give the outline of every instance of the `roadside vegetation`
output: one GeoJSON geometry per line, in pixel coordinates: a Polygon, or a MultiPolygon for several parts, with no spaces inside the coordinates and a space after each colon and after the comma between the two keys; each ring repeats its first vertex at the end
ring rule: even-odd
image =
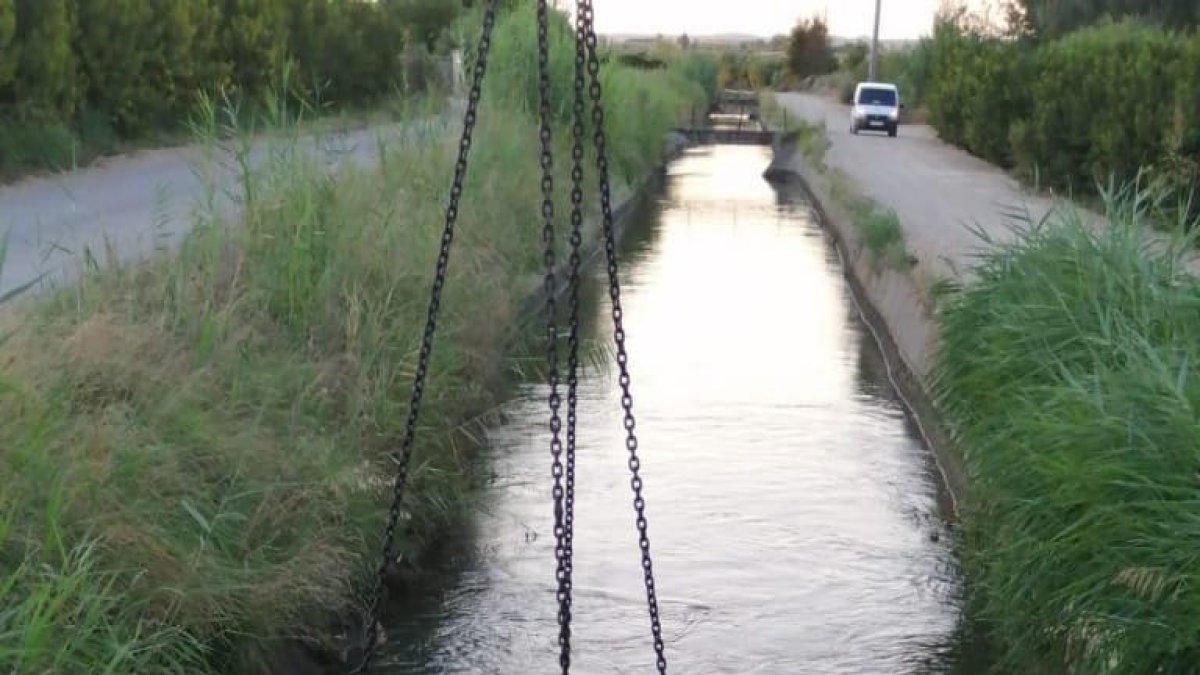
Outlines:
{"type": "Polygon", "coordinates": [[[269,115],[264,106],[282,92],[322,114],[343,113],[358,118],[392,98],[411,96],[448,83],[448,51],[458,45],[450,28],[463,11],[460,3],[437,0],[264,0],[253,3],[218,0],[0,0],[0,180],[33,170],[70,168],[123,149],[187,139],[186,124],[197,107],[197,91],[238,101],[244,128],[269,115]]]}
{"type": "Polygon", "coordinates": [[[1046,224],[1022,224],[1015,244],[992,248],[977,269],[978,280],[942,299],[941,346],[934,386],[938,405],[962,452],[970,482],[963,546],[973,619],[983,627],[1000,659],[997,672],[1190,673],[1200,658],[1200,573],[1195,563],[1198,528],[1196,501],[1200,433],[1195,412],[1200,403],[1200,281],[1185,272],[1182,256],[1192,243],[1180,240],[1167,252],[1148,249],[1140,223],[1154,214],[1144,194],[1107,195],[1109,226],[1099,232],[1068,211],[1046,224]]]}
{"type": "Polygon", "coordinates": [[[933,64],[928,97],[930,120],[942,138],[1007,169],[1037,187],[1086,198],[1098,195],[1098,186],[1138,181],[1164,198],[1172,198],[1193,216],[1199,213],[1189,201],[1200,175],[1200,120],[1195,113],[1200,100],[1200,34],[1194,30],[1198,16],[1187,3],[1093,3],[1085,12],[1029,0],[1006,22],[989,22],[962,9],[941,16],[932,39],[933,64]]]}
{"type": "Polygon", "coordinates": [[[1200,596],[1196,591],[1194,495],[1200,434],[1195,413],[1200,394],[1197,348],[1200,284],[1184,262],[1194,254],[1200,128],[1194,114],[1200,98],[1199,41],[1191,3],[1054,3],[1025,0],[998,21],[959,9],[940,16],[930,43],[932,65],[926,98],[932,123],[942,138],[1016,174],[1029,183],[1098,207],[1106,224],[1098,229],[1067,203],[1045,223],[1020,222],[1014,244],[990,246],[970,285],[954,288],[940,300],[941,342],[934,378],[934,395],[964,459],[970,485],[963,551],[971,614],[999,659],[998,672],[1192,673],[1200,657],[1200,596]],[[1147,225],[1169,232],[1166,247],[1148,243],[1147,225]]]}
{"type": "MultiPolygon", "coordinates": [[[[321,643],[332,621],[359,609],[358,594],[373,572],[391,473],[388,453],[399,439],[460,128],[457,121],[433,131],[381,137],[378,166],[344,169],[332,176],[301,148],[295,127],[277,129],[268,166],[242,176],[242,217],[233,224],[203,213],[179,252],[123,267],[90,266],[76,285],[0,307],[0,671],[19,673],[251,673],[286,638],[321,643]]],[[[469,418],[490,406],[503,381],[504,345],[540,272],[539,196],[532,9],[506,11],[497,25],[452,264],[404,511],[399,549],[407,565],[464,513],[471,491],[469,418]]],[[[612,168],[620,190],[641,179],[660,159],[665,134],[716,86],[688,76],[716,71],[683,61],[643,72],[610,61],[603,69],[612,168]]],[[[569,157],[569,86],[574,45],[564,16],[552,25],[557,157],[569,157]]],[[[211,104],[197,117],[208,145],[249,143],[242,118],[211,104]]],[[[570,162],[557,162],[560,213],[565,213],[570,162]]],[[[478,34],[479,16],[465,16],[466,36],[478,34]]]]}

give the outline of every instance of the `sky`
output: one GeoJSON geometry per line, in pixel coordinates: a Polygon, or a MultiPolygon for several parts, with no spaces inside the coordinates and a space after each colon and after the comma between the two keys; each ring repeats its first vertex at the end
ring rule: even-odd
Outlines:
{"type": "MultiPolygon", "coordinates": [[[[594,0],[597,31],[601,33],[628,33],[676,35],[684,32],[694,35],[722,33],[744,33],[768,36],[788,32],[797,20],[818,13],[826,13],[831,35],[846,37],[870,36],[872,29],[875,0],[680,0],[594,0]]],[[[939,0],[882,0],[880,39],[912,39],[929,32],[939,0]]]]}

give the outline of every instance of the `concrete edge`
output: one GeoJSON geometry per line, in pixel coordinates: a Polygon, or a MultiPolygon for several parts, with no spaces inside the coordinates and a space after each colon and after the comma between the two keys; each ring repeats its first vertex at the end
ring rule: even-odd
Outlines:
{"type": "Polygon", "coordinates": [[[773,159],[763,176],[770,182],[797,187],[809,197],[824,229],[828,231],[843,264],[843,270],[860,314],[883,354],[889,378],[903,404],[906,414],[931,452],[942,478],[947,514],[955,519],[968,494],[965,468],[950,435],[942,424],[930,393],[931,376],[937,345],[937,322],[931,311],[934,299],[908,274],[900,272],[874,260],[850,214],[833,196],[831,180],[806,159],[793,134],[779,134],[773,146],[773,159]]]}

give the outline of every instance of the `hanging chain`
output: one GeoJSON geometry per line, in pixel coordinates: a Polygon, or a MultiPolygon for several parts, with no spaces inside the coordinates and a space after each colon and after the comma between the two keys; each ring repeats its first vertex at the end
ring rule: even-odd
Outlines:
{"type": "Polygon", "coordinates": [[[478,44],[472,84],[464,117],[463,129],[445,219],[425,327],[415,373],[406,425],[399,449],[393,456],[396,462],[396,472],[393,487],[393,495],[382,547],[382,558],[368,608],[366,637],[363,660],[354,673],[367,673],[374,655],[383,597],[385,576],[392,561],[396,530],[400,515],[427,372],[432,350],[442,292],[446,281],[450,250],[459,213],[459,204],[468,167],[468,161],[496,15],[497,0],[487,0],[484,12],[484,21],[478,44]]]}
{"type": "Polygon", "coordinates": [[[572,170],[569,296],[568,376],[566,450],[566,483],[564,511],[565,530],[564,551],[567,590],[565,609],[568,623],[571,617],[573,578],[573,551],[576,439],[578,391],[581,266],[582,224],[584,136],[585,36],[581,13],[577,11],[575,29],[575,57],[572,128],[572,170]]]}
{"type": "MultiPolygon", "coordinates": [[[[582,203],[585,70],[588,76],[609,284],[629,466],[644,577],[658,672],[665,675],[667,666],[651,558],[629,374],[620,290],[597,46],[592,0],[577,0],[575,32],[576,47],[572,133],[572,174],[569,290],[570,294],[566,468],[563,468],[557,342],[556,270],[554,236],[552,120],[550,102],[548,13],[547,0],[537,2],[543,230],[548,350],[547,356],[552,439],[551,443],[559,614],[560,665],[564,674],[569,673],[577,406],[579,353],[579,300],[582,234],[582,203]]],[[[391,562],[416,429],[459,208],[496,15],[497,0],[487,0],[469,97],[430,300],[429,309],[413,384],[408,416],[399,451],[394,454],[397,466],[392,499],[382,549],[382,559],[368,608],[368,625],[363,660],[354,673],[367,673],[375,653],[386,572],[391,562]]]]}
{"type": "Polygon", "coordinates": [[[564,675],[570,672],[570,592],[567,582],[565,515],[560,408],[562,399],[559,393],[557,307],[556,299],[557,287],[556,257],[554,229],[552,117],[550,99],[548,7],[547,0],[537,0],[537,11],[539,115],[540,121],[539,135],[541,143],[540,163],[542,174],[541,178],[544,258],[545,274],[544,278],[550,419],[554,514],[554,524],[559,633],[560,666],[564,675]]]}
{"type": "Polygon", "coordinates": [[[651,555],[639,458],[627,355],[623,325],[623,312],[620,300],[619,276],[609,175],[601,84],[599,74],[600,66],[597,51],[597,38],[594,25],[594,11],[591,0],[579,0],[577,7],[583,22],[588,62],[593,129],[599,184],[612,316],[622,404],[626,434],[626,444],[638,533],[651,628],[658,672],[665,675],[667,667],[651,555]]]}

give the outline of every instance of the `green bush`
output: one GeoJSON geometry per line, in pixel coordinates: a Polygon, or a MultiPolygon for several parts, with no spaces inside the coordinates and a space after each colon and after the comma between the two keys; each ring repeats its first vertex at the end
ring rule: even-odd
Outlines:
{"type": "MultiPolygon", "coordinates": [[[[0,0],[0,119],[8,126],[59,124],[79,133],[83,115],[100,116],[124,139],[144,138],[157,132],[182,130],[201,93],[228,95],[257,111],[282,94],[344,106],[366,105],[393,93],[402,76],[399,61],[413,31],[424,39],[437,34],[438,26],[423,14],[417,27],[407,5],[371,0],[5,0],[0,0]]],[[[60,158],[50,151],[44,156],[26,156],[25,164],[53,167],[60,158]]],[[[452,18],[459,12],[444,12],[440,3],[425,3],[439,11],[430,16],[452,18]]],[[[95,154],[98,149],[84,147],[80,156],[95,154]]],[[[0,160],[9,167],[17,164],[8,156],[0,160]]],[[[76,133],[86,144],[88,134],[76,133]]]]}
{"type": "MultiPolygon", "coordinates": [[[[1178,175],[1182,167],[1194,166],[1200,137],[1200,37],[1189,38],[1131,18],[1119,22],[1107,21],[1038,45],[986,36],[948,20],[939,22],[931,44],[931,80],[928,91],[929,119],[944,140],[962,146],[974,154],[1051,186],[1089,193],[1099,184],[1129,182],[1148,172],[1160,179],[1178,175]]],[[[1195,183],[1175,180],[1177,190],[1195,183]]]]}
{"type": "Polygon", "coordinates": [[[937,27],[929,56],[932,81],[929,86],[928,101],[931,122],[945,140],[962,146],[977,155],[1003,166],[1011,166],[1010,126],[1016,121],[1027,117],[1031,103],[1029,95],[1029,76],[1032,66],[1023,46],[1013,43],[988,40],[959,30],[951,24],[943,22],[937,27]]]}
{"type": "Polygon", "coordinates": [[[1088,188],[1113,176],[1120,182],[1128,181],[1163,157],[1176,105],[1176,70],[1183,53],[1181,39],[1158,28],[1128,20],[1120,23],[1106,23],[1074,33],[1039,50],[1032,94],[1035,102],[1030,131],[1033,157],[1052,184],[1088,188]]]}

